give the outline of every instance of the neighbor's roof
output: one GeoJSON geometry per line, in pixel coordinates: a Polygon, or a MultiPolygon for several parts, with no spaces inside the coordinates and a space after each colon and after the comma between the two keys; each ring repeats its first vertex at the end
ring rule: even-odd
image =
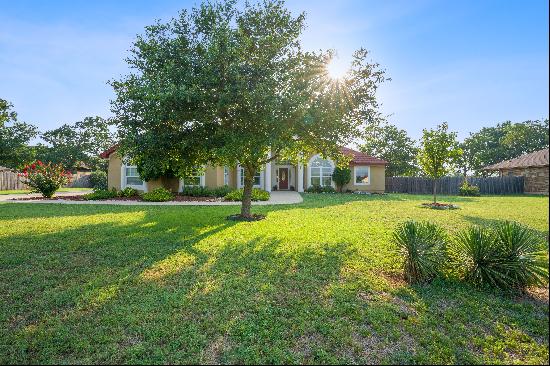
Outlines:
{"type": "Polygon", "coordinates": [[[117,150],[118,146],[118,144],[116,144],[110,147],[99,155],[101,156],[99,157],[104,158],[109,158],[110,155],[117,150]]]}
{"type": "Polygon", "coordinates": [[[539,167],[549,166],[549,149],[547,148],[529,154],[523,155],[517,158],[500,162],[483,168],[483,170],[492,170],[509,169],[516,168],[539,167]]]}
{"type": "Polygon", "coordinates": [[[387,164],[387,161],[366,154],[343,146],[340,150],[343,154],[352,157],[351,164],[354,165],[383,165],[387,164]]]}
{"type": "MultiPolygon", "coordinates": [[[[387,161],[366,154],[343,146],[340,150],[343,154],[352,157],[351,164],[354,165],[383,165],[387,164],[387,161]]],[[[115,144],[105,151],[100,154],[100,158],[108,158],[111,154],[117,150],[119,144],[115,144]]]]}

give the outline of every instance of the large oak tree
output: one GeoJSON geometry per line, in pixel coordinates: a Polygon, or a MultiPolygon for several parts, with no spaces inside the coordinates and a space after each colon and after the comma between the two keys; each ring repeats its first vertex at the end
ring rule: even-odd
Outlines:
{"type": "Polygon", "coordinates": [[[375,94],[378,85],[385,80],[384,71],[375,63],[370,62],[368,52],[362,49],[356,52],[347,75],[339,79],[330,79],[325,65],[335,56],[332,51],[305,52],[301,47],[300,36],[305,26],[305,14],[295,16],[286,9],[283,1],[265,1],[259,4],[246,3],[239,7],[234,0],[221,3],[204,3],[190,11],[183,11],[168,23],[159,23],[146,27],[144,34],[137,37],[127,61],[132,71],[120,80],[111,81],[117,97],[112,104],[120,135],[120,152],[135,163],[142,178],[147,180],[169,175],[183,178],[198,167],[208,164],[235,166],[238,162],[244,169],[244,190],[241,215],[249,218],[253,177],[266,163],[279,159],[297,160],[315,151],[337,158],[338,147],[356,139],[369,121],[377,115],[378,106],[375,94]]]}

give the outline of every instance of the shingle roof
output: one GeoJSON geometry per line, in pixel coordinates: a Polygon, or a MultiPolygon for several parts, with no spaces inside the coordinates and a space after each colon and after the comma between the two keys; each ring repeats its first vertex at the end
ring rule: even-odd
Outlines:
{"type": "Polygon", "coordinates": [[[519,157],[509,160],[503,161],[499,163],[488,166],[483,168],[483,170],[495,170],[516,168],[537,167],[549,166],[549,148],[537,151],[532,153],[523,155],[519,157]]]}
{"type": "Polygon", "coordinates": [[[352,165],[383,165],[387,164],[387,161],[366,154],[343,146],[340,150],[344,155],[350,156],[354,159],[350,162],[352,165]]]}

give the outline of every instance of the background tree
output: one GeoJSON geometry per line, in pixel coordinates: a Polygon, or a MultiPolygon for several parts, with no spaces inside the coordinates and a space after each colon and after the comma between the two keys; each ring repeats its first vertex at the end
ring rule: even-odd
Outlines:
{"type": "Polygon", "coordinates": [[[33,160],[33,149],[29,146],[29,142],[37,135],[37,128],[30,124],[24,122],[18,121],[17,114],[13,109],[13,105],[9,102],[0,98],[0,166],[4,166],[9,168],[16,169],[21,167],[29,163],[33,160]]]}
{"type": "Polygon", "coordinates": [[[360,136],[361,130],[377,112],[376,88],[386,78],[379,65],[368,62],[368,52],[362,49],[356,52],[348,76],[332,81],[328,76],[326,66],[333,56],[332,52],[303,52],[299,38],[304,28],[304,13],[294,17],[285,7],[283,1],[266,1],[259,4],[245,3],[239,8],[234,0],[221,3],[204,3],[188,12],[183,11],[168,23],[146,27],[145,34],[137,37],[127,61],[133,72],[120,80],[111,82],[117,97],[111,104],[120,132],[120,152],[135,163],[142,178],[147,180],[167,175],[184,177],[198,167],[208,164],[233,166],[238,163],[244,168],[244,187],[241,216],[250,217],[251,194],[254,176],[266,163],[280,159],[295,161],[315,151],[333,157],[339,155],[338,146],[345,145],[360,136]]]}
{"type": "Polygon", "coordinates": [[[360,146],[360,150],[367,154],[381,158],[387,161],[386,176],[412,176],[417,174],[419,169],[416,164],[418,149],[416,142],[408,136],[406,131],[395,126],[385,121],[371,123],[365,130],[364,137],[364,143],[360,146]]]}
{"type": "Polygon", "coordinates": [[[457,160],[463,152],[459,147],[455,132],[448,132],[448,127],[447,123],[443,123],[435,129],[424,129],[418,159],[419,164],[425,174],[429,177],[433,179],[433,195],[434,203],[437,202],[436,196],[437,192],[436,180],[451,172],[457,160]]]}
{"type": "Polygon", "coordinates": [[[513,123],[509,121],[504,122],[492,127],[485,127],[475,133],[471,133],[462,145],[464,152],[464,156],[461,165],[462,170],[471,172],[477,175],[483,173],[480,169],[485,166],[497,163],[504,160],[508,160],[531,152],[549,147],[549,122],[546,118],[545,120],[526,121],[517,123],[513,123]]]}
{"type": "Polygon", "coordinates": [[[76,169],[78,165],[83,164],[93,169],[106,169],[106,163],[103,159],[99,158],[99,154],[114,143],[114,138],[113,134],[109,129],[110,120],[97,117],[87,117],[82,121],[77,122],[73,125],[65,124],[58,128],[46,132],[41,135],[42,139],[49,145],[43,145],[38,147],[37,155],[44,161],[62,164],[67,170],[72,170],[76,169]]]}
{"type": "Polygon", "coordinates": [[[344,186],[350,182],[351,180],[351,169],[347,167],[341,167],[337,166],[334,170],[332,176],[332,178],[335,183],[337,187],[339,192],[342,192],[344,186]]]}

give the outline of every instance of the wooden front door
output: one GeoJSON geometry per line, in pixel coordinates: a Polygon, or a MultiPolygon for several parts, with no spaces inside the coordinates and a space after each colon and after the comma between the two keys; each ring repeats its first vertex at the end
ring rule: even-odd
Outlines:
{"type": "Polygon", "coordinates": [[[279,168],[278,179],[278,189],[281,190],[288,190],[289,188],[289,169],[287,168],[279,168]]]}

